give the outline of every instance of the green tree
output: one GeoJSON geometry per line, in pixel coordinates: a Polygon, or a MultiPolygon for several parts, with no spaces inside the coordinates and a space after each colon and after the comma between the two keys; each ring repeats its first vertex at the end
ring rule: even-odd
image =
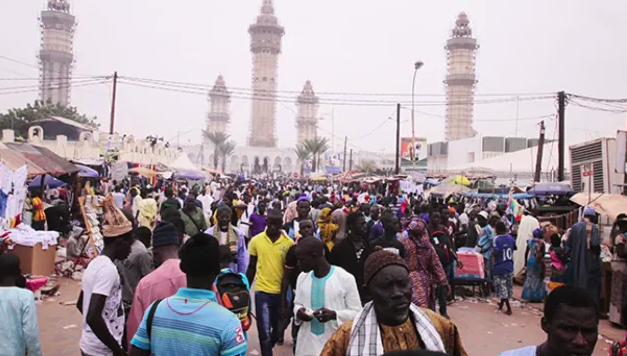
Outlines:
{"type": "Polygon", "coordinates": [[[203,130],[203,134],[205,138],[211,142],[214,146],[214,152],[213,167],[216,171],[218,168],[219,161],[220,155],[220,148],[229,138],[231,136],[221,132],[210,132],[203,130]]]}
{"type": "Polygon", "coordinates": [[[235,142],[231,140],[224,143],[219,147],[219,151],[222,159],[222,173],[226,173],[226,164],[227,158],[229,158],[235,151],[236,144],[235,142]]]}
{"type": "Polygon", "coordinates": [[[305,161],[309,159],[312,155],[310,151],[302,144],[299,144],[294,150],[295,154],[296,153],[297,157],[300,162],[300,176],[302,177],[304,174],[304,165],[305,161]]]}
{"type": "Polygon", "coordinates": [[[5,113],[0,114],[0,130],[5,129],[14,129],[16,136],[27,136],[28,127],[38,120],[42,120],[51,116],[59,116],[93,128],[98,130],[99,124],[96,123],[97,117],[88,117],[87,115],[79,113],[76,107],[66,106],[59,104],[53,104],[51,101],[45,102],[37,100],[32,104],[28,104],[23,108],[16,108],[10,109],[5,113]]]}
{"type": "Polygon", "coordinates": [[[312,155],[312,171],[316,173],[320,160],[320,155],[330,149],[329,143],[327,138],[321,137],[316,137],[316,138],[304,141],[303,145],[312,155]]]}

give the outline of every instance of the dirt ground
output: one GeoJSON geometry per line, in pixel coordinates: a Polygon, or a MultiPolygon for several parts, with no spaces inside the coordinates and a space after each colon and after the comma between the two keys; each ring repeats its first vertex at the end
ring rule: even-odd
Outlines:
{"type": "MultiPolygon", "coordinates": [[[[472,298],[455,303],[449,307],[449,313],[461,333],[463,344],[469,355],[497,356],[502,351],[540,343],[546,338],[539,325],[542,305],[523,305],[514,307],[514,315],[510,316],[496,312],[496,307],[494,303],[472,298]]],[[[70,279],[60,279],[60,295],[44,299],[38,306],[38,317],[43,354],[59,356],[80,356],[79,345],[82,321],[81,316],[74,305],[64,306],[59,303],[76,300],[80,289],[80,283],[70,279]]],[[[601,335],[594,354],[596,356],[606,356],[612,340],[624,338],[625,331],[613,327],[606,321],[601,321],[600,328],[601,335]]],[[[260,351],[256,329],[254,324],[249,333],[248,355],[260,355],[260,351]]],[[[292,342],[287,331],[285,345],[276,347],[274,354],[280,356],[292,355],[292,342]]]]}

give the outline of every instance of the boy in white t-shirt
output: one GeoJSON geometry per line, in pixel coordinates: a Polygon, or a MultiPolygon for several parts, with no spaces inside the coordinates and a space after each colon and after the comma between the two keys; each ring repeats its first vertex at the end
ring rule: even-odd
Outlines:
{"type": "Polygon", "coordinates": [[[81,291],[77,303],[77,308],[83,315],[82,335],[80,341],[81,355],[86,356],[118,356],[125,355],[121,345],[122,336],[124,331],[124,315],[122,301],[122,288],[118,271],[114,263],[115,260],[125,260],[129,255],[131,248],[132,225],[115,205],[113,199],[110,195],[103,203],[104,217],[106,223],[103,227],[104,247],[100,255],[90,262],[83,276],[81,291]]]}

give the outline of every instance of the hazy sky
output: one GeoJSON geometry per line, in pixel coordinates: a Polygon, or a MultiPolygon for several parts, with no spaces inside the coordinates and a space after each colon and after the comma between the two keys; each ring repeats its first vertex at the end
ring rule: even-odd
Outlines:
{"type": "MultiPolygon", "coordinates": [[[[477,94],[554,92],[558,90],[606,98],[627,97],[626,42],[627,24],[623,19],[627,6],[624,0],[596,2],[583,0],[473,1],[363,0],[275,0],[276,14],[286,31],[279,63],[279,91],[300,91],[308,78],[317,92],[410,93],[414,60],[421,59],[426,65],[418,72],[416,93],[443,95],[446,60],[444,46],[459,12],[466,11],[480,46],[477,57],[477,94]]],[[[116,70],[123,76],[212,84],[221,73],[229,87],[249,88],[251,75],[250,38],[246,30],[260,10],[261,0],[148,1],[136,0],[72,0],[72,11],[79,21],[74,47],[76,61],[74,73],[78,75],[108,75],[116,70]]],[[[185,94],[122,85],[118,87],[116,131],[141,136],[158,135],[174,142],[179,131],[181,143],[198,143],[209,107],[206,95],[185,94]]],[[[336,137],[349,136],[349,147],[391,152],[394,146],[394,122],[382,122],[394,113],[395,106],[384,107],[342,106],[320,105],[319,114],[328,118],[334,112],[336,137]],[[380,125],[375,133],[364,136],[380,125]]],[[[45,0],[0,0],[0,55],[36,66],[41,33],[36,20],[45,0]]],[[[614,135],[616,130],[625,126],[626,114],[612,114],[584,109],[571,105],[567,109],[567,140],[572,143],[603,135],[614,135]]],[[[475,105],[475,129],[485,135],[515,135],[516,103],[475,105]]],[[[85,113],[98,116],[103,128],[108,128],[110,104],[110,85],[73,89],[72,103],[85,113]]],[[[537,116],[555,114],[554,100],[519,102],[519,135],[537,137],[537,116]]],[[[426,136],[430,142],[443,140],[445,106],[417,107],[436,116],[416,115],[416,136],[426,136]]],[[[239,144],[245,144],[250,119],[251,101],[245,99],[232,99],[230,132],[239,144]]],[[[280,147],[292,146],[295,141],[295,104],[287,102],[277,106],[277,129],[280,147]]],[[[0,59],[0,77],[37,77],[38,69],[0,59]]],[[[35,92],[0,95],[0,110],[23,105],[38,97],[35,92]]],[[[409,111],[403,110],[402,136],[410,136],[409,111]]],[[[331,138],[332,120],[320,122],[320,134],[331,138]]],[[[553,138],[556,121],[547,119],[547,136],[553,138]]],[[[24,82],[1,80],[0,87],[22,86],[24,82]]],[[[444,96],[416,99],[442,101],[444,96]]]]}

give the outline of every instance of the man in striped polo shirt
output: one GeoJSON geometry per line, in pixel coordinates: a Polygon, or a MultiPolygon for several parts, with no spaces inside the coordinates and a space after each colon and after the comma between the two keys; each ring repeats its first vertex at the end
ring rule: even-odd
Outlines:
{"type": "Polygon", "coordinates": [[[180,266],[187,278],[187,288],[180,288],[175,295],[152,304],[146,311],[140,326],[132,341],[131,356],[161,356],[218,355],[225,356],[246,355],[247,344],[240,320],[231,312],[217,303],[216,295],[212,290],[214,280],[220,269],[220,258],[219,245],[216,239],[206,234],[199,234],[192,237],[185,243],[180,252],[181,261],[180,266]],[[156,307],[152,323],[148,320],[155,303],[159,303],[156,307]]]}

